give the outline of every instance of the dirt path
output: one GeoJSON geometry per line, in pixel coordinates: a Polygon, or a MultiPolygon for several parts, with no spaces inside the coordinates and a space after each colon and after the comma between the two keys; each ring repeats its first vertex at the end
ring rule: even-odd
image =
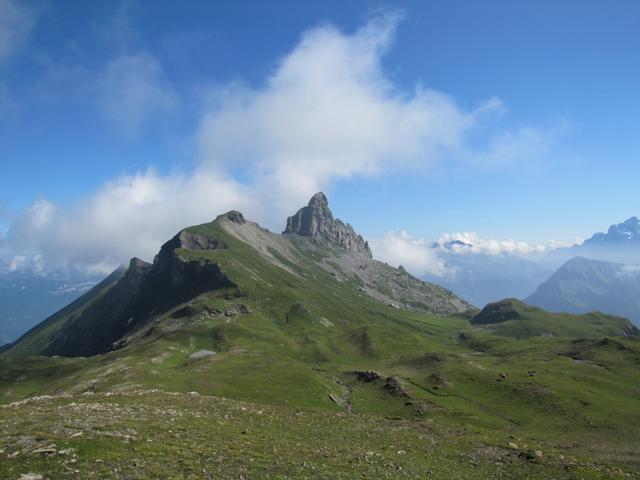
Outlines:
{"type": "Polygon", "coordinates": [[[351,385],[343,384],[343,403],[346,413],[352,413],[352,405],[351,401],[352,389],[351,385]]]}

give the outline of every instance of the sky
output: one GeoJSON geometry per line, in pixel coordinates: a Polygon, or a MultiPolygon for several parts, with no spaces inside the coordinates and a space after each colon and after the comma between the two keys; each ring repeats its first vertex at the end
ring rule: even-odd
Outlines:
{"type": "Polygon", "coordinates": [[[209,220],[233,208],[275,231],[319,189],[328,195],[333,212],[373,242],[381,257],[401,261],[403,251],[421,250],[416,261],[436,267],[423,247],[433,240],[453,238],[471,239],[491,252],[529,252],[577,241],[640,212],[640,123],[636,117],[640,107],[640,3],[633,1],[461,1],[187,2],[139,0],[113,2],[0,0],[0,257],[9,262],[35,263],[41,268],[71,265],[103,272],[134,255],[150,260],[161,244],[184,226],[209,220]]]}

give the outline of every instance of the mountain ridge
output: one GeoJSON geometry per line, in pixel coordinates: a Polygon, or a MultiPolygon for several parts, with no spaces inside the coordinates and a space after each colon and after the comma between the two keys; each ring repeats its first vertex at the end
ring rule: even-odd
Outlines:
{"type": "MultiPolygon", "coordinates": [[[[91,356],[124,346],[138,331],[150,328],[154,316],[162,315],[204,293],[218,291],[225,295],[243,296],[254,287],[247,286],[264,281],[255,273],[243,282],[244,274],[238,267],[247,268],[240,253],[247,246],[259,256],[254,261],[267,262],[302,280],[307,279],[309,262],[326,272],[334,282],[352,282],[354,290],[391,306],[420,312],[444,315],[462,312],[473,307],[441,287],[418,280],[406,272],[372,259],[368,245],[349,225],[333,218],[325,195],[319,192],[296,215],[289,217],[288,228],[282,235],[274,234],[247,219],[237,210],[219,216],[212,222],[182,229],[161,247],[152,264],[133,257],[126,272],[97,299],[95,293],[89,296],[91,302],[69,317],[52,332],[45,331],[47,335],[46,346],[35,350],[31,354],[74,356],[91,356]],[[242,241],[243,248],[231,239],[242,241]]],[[[37,327],[6,350],[8,354],[21,350],[19,345],[43,330],[37,327]]]]}
{"type": "Polygon", "coordinates": [[[584,313],[596,310],[629,318],[637,323],[640,323],[640,272],[637,267],[630,266],[619,263],[590,259],[583,257],[574,257],[566,262],[557,270],[531,294],[524,301],[551,311],[561,311],[573,313],[584,313]]]}

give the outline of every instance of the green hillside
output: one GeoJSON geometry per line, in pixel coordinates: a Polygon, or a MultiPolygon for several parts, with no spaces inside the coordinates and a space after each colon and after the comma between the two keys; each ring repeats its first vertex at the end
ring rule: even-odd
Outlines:
{"type": "Polygon", "coordinates": [[[526,478],[610,478],[638,473],[640,441],[639,376],[640,342],[625,319],[598,314],[589,316],[553,315],[514,301],[504,302],[503,316],[468,310],[468,304],[442,288],[418,281],[407,273],[371,259],[359,244],[356,252],[320,236],[295,234],[274,235],[232,211],[213,222],[183,230],[164,246],[152,267],[134,263],[120,281],[107,284],[25,336],[0,356],[0,448],[7,459],[0,463],[0,478],[13,478],[27,472],[48,472],[55,479],[70,471],[83,479],[97,472],[107,478],[303,478],[353,478],[353,474],[375,478],[526,478]]]}
{"type": "Polygon", "coordinates": [[[522,338],[537,336],[578,337],[592,337],[638,335],[640,331],[627,319],[598,312],[594,312],[583,314],[555,313],[548,312],[540,308],[530,306],[516,299],[507,299],[489,304],[480,312],[471,319],[470,323],[498,335],[522,338]]]}

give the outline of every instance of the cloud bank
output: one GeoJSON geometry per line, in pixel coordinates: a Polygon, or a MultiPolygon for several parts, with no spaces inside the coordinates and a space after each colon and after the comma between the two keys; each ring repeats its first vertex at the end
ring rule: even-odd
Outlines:
{"type": "Polygon", "coordinates": [[[424,168],[440,160],[445,153],[462,148],[467,131],[473,127],[479,117],[499,108],[499,103],[493,98],[474,111],[463,111],[447,95],[418,86],[411,92],[400,92],[385,75],[381,63],[383,53],[389,48],[396,25],[396,16],[385,16],[374,20],[352,35],[346,35],[330,25],[307,31],[294,51],[282,59],[264,87],[255,90],[233,85],[219,95],[219,108],[205,115],[199,136],[202,162],[233,169],[247,169],[258,184],[264,185],[297,204],[307,199],[309,194],[322,189],[337,180],[411,168],[424,168]]]}
{"type": "MultiPolygon", "coordinates": [[[[93,195],[64,210],[43,198],[34,203],[10,228],[3,244],[13,254],[43,255],[45,263],[107,270],[134,255],[150,260],[163,242],[185,225],[208,221],[215,215],[231,208],[241,209],[260,222],[276,228],[314,193],[327,188],[337,181],[407,171],[423,171],[436,163],[461,161],[473,165],[512,162],[531,151],[535,144],[546,145],[546,132],[534,129],[494,132],[481,151],[471,147],[469,136],[491,116],[503,113],[502,103],[493,97],[471,110],[462,109],[450,96],[418,85],[410,92],[399,89],[385,72],[381,60],[391,46],[398,19],[396,15],[381,15],[349,35],[328,24],[306,31],[294,49],[282,58],[260,88],[235,84],[213,89],[213,106],[202,115],[197,134],[198,168],[192,173],[161,175],[153,170],[122,176],[105,184],[93,195]]],[[[168,113],[181,100],[158,61],[145,53],[122,54],[105,65],[98,83],[102,100],[97,103],[98,113],[133,131],[149,118],[168,113]]],[[[404,233],[390,233],[377,244],[381,256],[393,263],[405,263],[420,271],[443,269],[428,247],[404,233]]]]}
{"type": "Polygon", "coordinates": [[[374,238],[369,241],[374,257],[395,266],[401,265],[414,275],[421,276],[428,274],[441,275],[447,271],[444,261],[439,257],[437,252],[426,240],[414,237],[403,231],[398,233],[391,231],[382,237],[374,238]]]}
{"type": "Polygon", "coordinates": [[[181,227],[212,220],[214,215],[236,208],[247,207],[248,194],[232,180],[203,171],[193,175],[162,176],[151,170],[145,173],[121,177],[103,186],[95,195],[78,204],[72,210],[62,210],[46,200],[36,201],[11,228],[7,240],[15,246],[19,243],[30,251],[35,251],[57,266],[84,266],[91,271],[108,272],[133,254],[151,260],[162,242],[169,239],[181,227]]]}
{"type": "Polygon", "coordinates": [[[404,231],[398,232],[391,231],[380,237],[369,240],[375,257],[394,266],[402,265],[410,272],[418,276],[430,275],[441,276],[455,274],[455,267],[449,264],[452,255],[463,255],[516,256],[525,258],[534,259],[538,256],[555,249],[573,245],[554,241],[544,244],[533,244],[521,241],[484,239],[474,232],[452,233],[442,235],[435,243],[427,239],[413,236],[404,231]]]}

